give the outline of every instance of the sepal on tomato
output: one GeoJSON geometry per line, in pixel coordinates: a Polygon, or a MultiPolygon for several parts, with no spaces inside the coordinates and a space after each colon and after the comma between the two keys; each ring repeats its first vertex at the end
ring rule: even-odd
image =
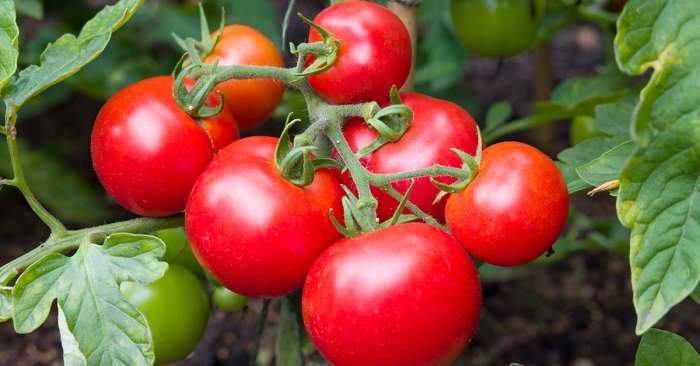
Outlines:
{"type": "Polygon", "coordinates": [[[373,142],[361,149],[356,154],[357,158],[359,159],[368,155],[390,142],[396,142],[406,133],[413,119],[413,113],[411,109],[405,105],[401,104],[401,101],[395,86],[393,86],[391,94],[391,98],[392,104],[377,111],[373,116],[366,120],[367,124],[378,132],[378,135],[373,142]]]}
{"type": "Polygon", "coordinates": [[[328,31],[307,18],[300,13],[296,14],[306,23],[318,31],[322,38],[322,48],[313,47],[314,44],[303,44],[298,48],[290,43],[290,53],[304,57],[312,53],[317,58],[302,71],[292,74],[296,77],[300,79],[305,77],[322,73],[331,68],[334,64],[340,51],[340,42],[328,31]]]}
{"type": "Polygon", "coordinates": [[[463,161],[462,168],[467,174],[466,178],[461,178],[449,185],[437,181],[431,177],[431,183],[441,190],[433,202],[434,204],[441,200],[447,193],[458,193],[464,190],[476,177],[479,171],[482,153],[482,147],[483,143],[481,134],[477,126],[478,143],[475,156],[472,156],[458,149],[452,148],[450,149],[458,155],[461,159],[463,161]]]}
{"type": "Polygon", "coordinates": [[[201,64],[201,60],[209,55],[214,49],[222,36],[225,25],[225,10],[222,6],[221,13],[221,19],[218,31],[213,38],[210,36],[211,32],[209,29],[208,22],[201,3],[199,3],[200,26],[201,36],[201,40],[197,40],[190,38],[183,39],[173,32],[172,35],[175,41],[186,53],[190,57],[182,57],[186,60],[185,63],[191,62],[195,64],[201,64]]]}
{"type": "Polygon", "coordinates": [[[173,95],[176,102],[180,108],[193,118],[204,118],[211,117],[221,112],[224,107],[224,96],[221,91],[217,91],[221,101],[214,107],[209,107],[205,105],[208,97],[214,89],[216,82],[214,75],[216,71],[216,63],[214,66],[214,72],[210,75],[204,76],[199,79],[189,92],[184,83],[185,78],[188,73],[195,68],[201,67],[201,65],[193,65],[186,67],[178,74],[174,84],[173,95]]]}

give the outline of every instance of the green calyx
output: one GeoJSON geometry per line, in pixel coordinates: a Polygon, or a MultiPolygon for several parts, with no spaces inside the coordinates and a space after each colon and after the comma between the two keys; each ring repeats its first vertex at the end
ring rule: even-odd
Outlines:
{"type": "Polygon", "coordinates": [[[201,4],[200,2],[199,6],[201,39],[197,40],[190,38],[183,39],[173,32],[172,35],[176,43],[186,52],[185,57],[180,61],[187,65],[193,63],[201,63],[201,60],[211,54],[222,36],[225,25],[225,10],[222,6],[221,13],[221,19],[218,31],[214,38],[210,37],[211,32],[209,28],[207,19],[201,4]]]}
{"type": "Polygon", "coordinates": [[[275,150],[275,165],[280,175],[289,182],[298,186],[306,186],[312,183],[314,178],[314,174],[317,169],[333,167],[340,167],[340,163],[332,159],[320,158],[316,158],[312,159],[311,152],[318,149],[308,137],[304,135],[299,135],[295,137],[293,145],[290,139],[289,132],[291,127],[301,120],[297,119],[291,120],[291,113],[290,113],[283,131],[280,136],[278,143],[275,150]]]}
{"type": "MultiPolygon", "coordinates": [[[[201,67],[201,65],[191,65],[181,70],[175,80],[173,94],[176,102],[180,108],[193,118],[204,118],[213,116],[219,113],[223,110],[224,102],[224,96],[222,92],[217,91],[220,98],[220,103],[215,107],[209,107],[205,105],[207,98],[213,90],[216,84],[215,73],[201,77],[192,88],[189,92],[184,83],[185,76],[193,69],[201,67]]],[[[216,64],[213,66],[216,68],[216,64]]]]}
{"type": "Polygon", "coordinates": [[[314,61],[302,71],[293,74],[297,79],[301,79],[305,77],[322,73],[331,68],[335,62],[340,51],[340,41],[329,32],[302,15],[300,12],[298,15],[301,19],[319,32],[322,38],[322,42],[313,43],[309,44],[305,43],[299,45],[298,47],[290,43],[290,52],[304,59],[311,54],[315,57],[314,61]]]}
{"type": "Polygon", "coordinates": [[[376,130],[379,134],[372,143],[361,149],[356,153],[356,157],[359,159],[370,154],[390,142],[396,142],[403,136],[408,129],[413,118],[413,113],[410,108],[402,104],[396,87],[394,86],[391,91],[391,97],[392,105],[383,108],[376,112],[373,116],[366,120],[366,123],[372,128],[376,130]]]}

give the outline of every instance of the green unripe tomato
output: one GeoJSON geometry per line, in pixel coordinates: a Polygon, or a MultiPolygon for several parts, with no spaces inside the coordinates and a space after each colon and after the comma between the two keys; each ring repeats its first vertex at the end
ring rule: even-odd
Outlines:
{"type": "Polygon", "coordinates": [[[451,8],[454,25],[458,35],[470,52],[484,56],[495,58],[508,57],[517,54],[530,48],[541,20],[545,5],[543,0],[451,0],[451,8]]]}
{"type": "Polygon", "coordinates": [[[127,300],[139,310],[145,317],[151,331],[156,359],[156,364],[170,363],[183,358],[192,352],[201,339],[205,331],[209,315],[209,297],[199,278],[187,269],[177,265],[172,264],[162,278],[147,286],[141,286],[134,282],[122,282],[120,288],[127,300]]]}
{"type": "Polygon", "coordinates": [[[572,146],[576,145],[585,140],[595,137],[602,136],[606,136],[606,134],[599,128],[597,120],[592,117],[584,115],[575,116],[572,122],[570,132],[570,141],[572,146]]]}
{"type": "Polygon", "coordinates": [[[229,290],[223,287],[218,287],[214,290],[213,297],[214,302],[220,309],[228,311],[239,311],[245,308],[247,304],[247,297],[239,294],[235,292],[229,290]]]}
{"type": "Polygon", "coordinates": [[[191,249],[186,234],[184,227],[179,227],[177,228],[165,229],[157,231],[155,235],[163,240],[166,245],[166,252],[161,260],[173,264],[180,265],[196,273],[202,271],[202,267],[198,262],[191,249]]]}

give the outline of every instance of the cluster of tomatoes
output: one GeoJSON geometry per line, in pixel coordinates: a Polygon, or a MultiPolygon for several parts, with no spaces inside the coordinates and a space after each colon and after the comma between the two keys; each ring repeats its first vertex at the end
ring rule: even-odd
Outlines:
{"type": "MultiPolygon", "coordinates": [[[[415,93],[401,93],[401,102],[414,112],[410,127],[399,141],[387,144],[358,160],[370,174],[398,173],[436,166],[462,168],[463,159],[452,148],[481,159],[479,173],[465,190],[435,199],[441,191],[426,177],[390,183],[402,195],[412,186],[408,199],[421,210],[435,218],[443,227],[417,222],[404,223],[342,239],[331,218],[342,223],[344,186],[356,191],[354,178],[348,172],[324,167],[315,171],[312,183],[301,188],[281,177],[274,160],[278,138],[261,136],[239,138],[237,125],[244,129],[265,120],[279,102],[285,86],[279,81],[256,79],[226,81],[217,86],[227,101],[221,113],[209,118],[194,119],[181,110],[173,98],[173,78],[157,77],[131,85],[113,96],[99,112],[92,135],[92,155],[97,176],[111,196],[127,209],[144,216],[168,216],[185,210],[186,233],[197,260],[210,276],[235,293],[258,298],[274,298],[302,289],[302,313],[307,332],[321,354],[336,365],[448,365],[458,357],[475,332],[481,309],[481,293],[477,270],[469,254],[485,262],[506,266],[525,264],[547,251],[560,233],[568,213],[568,195],[562,175],[550,159],[531,146],[513,142],[498,143],[479,152],[478,128],[472,117],[456,104],[415,93]]],[[[339,52],[331,69],[307,78],[311,88],[330,104],[352,104],[376,101],[386,107],[390,87],[403,85],[411,65],[411,40],[401,20],[381,5],[363,1],[345,1],[325,9],[313,21],[338,40],[339,52]]],[[[244,64],[282,67],[282,61],[271,42],[249,27],[228,26],[213,52],[203,61],[223,65],[244,64]]],[[[344,142],[355,152],[370,144],[379,134],[358,117],[343,123],[344,142]]],[[[399,206],[396,199],[377,187],[371,187],[377,202],[377,221],[390,220],[399,206]]],[[[321,34],[312,27],[308,42],[321,41],[321,34]]],[[[434,180],[445,185],[454,183],[455,177],[438,177],[434,180]]],[[[156,355],[160,347],[154,333],[156,355]]],[[[216,104],[214,94],[206,104],[216,104]]]]}

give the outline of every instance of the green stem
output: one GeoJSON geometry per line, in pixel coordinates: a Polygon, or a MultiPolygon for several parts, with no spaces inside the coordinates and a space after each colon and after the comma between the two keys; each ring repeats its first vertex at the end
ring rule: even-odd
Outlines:
{"type": "MultiPolygon", "coordinates": [[[[448,230],[431,216],[423,211],[417,206],[409,200],[406,203],[406,207],[422,220],[428,224],[435,226],[444,230],[448,230]]],[[[387,184],[381,187],[389,194],[398,201],[400,201],[403,199],[403,195],[390,185],[387,184]]]]}
{"type": "Polygon", "coordinates": [[[16,138],[16,129],[17,107],[10,105],[6,105],[5,129],[9,132],[6,137],[10,156],[10,160],[13,171],[14,178],[10,180],[5,180],[4,183],[15,187],[21,192],[29,206],[36,214],[51,230],[51,235],[59,236],[68,232],[63,223],[50,213],[37,199],[29,187],[25,177],[24,172],[19,159],[19,150],[16,138]]]}
{"type": "Polygon", "coordinates": [[[249,366],[255,366],[257,361],[258,353],[259,353],[260,341],[265,325],[268,316],[271,299],[263,299],[263,305],[260,316],[258,320],[255,338],[254,339],[249,362],[249,366]]]}
{"type": "Polygon", "coordinates": [[[363,231],[372,231],[378,228],[378,221],[376,211],[377,205],[377,201],[371,193],[369,181],[367,177],[371,174],[359,161],[355,156],[343,134],[340,123],[330,123],[326,131],[327,137],[331,140],[342,159],[354,182],[357,188],[359,194],[357,207],[362,214],[362,219],[359,223],[363,231]]]}
{"type": "Polygon", "coordinates": [[[163,218],[140,218],[114,223],[99,226],[77,230],[69,230],[60,235],[52,233],[49,237],[47,241],[27,253],[0,267],[0,279],[8,281],[13,278],[39,259],[51,253],[63,253],[77,249],[85,237],[105,237],[112,234],[124,232],[135,233],[150,233],[162,229],[177,227],[184,225],[184,215],[179,215],[163,218]],[[7,273],[13,274],[8,277],[7,273]]]}
{"type": "Polygon", "coordinates": [[[279,80],[291,85],[293,69],[282,68],[269,66],[232,65],[226,66],[202,65],[201,67],[193,69],[187,77],[198,78],[205,75],[211,75],[215,74],[215,80],[217,84],[230,79],[248,79],[261,78],[279,80]]]}
{"type": "Polygon", "coordinates": [[[378,186],[383,186],[396,181],[429,176],[433,177],[442,176],[451,176],[457,178],[461,178],[465,179],[469,178],[469,173],[461,169],[438,165],[434,165],[434,166],[427,168],[412,171],[386,174],[372,174],[368,177],[371,184],[378,186]]]}

